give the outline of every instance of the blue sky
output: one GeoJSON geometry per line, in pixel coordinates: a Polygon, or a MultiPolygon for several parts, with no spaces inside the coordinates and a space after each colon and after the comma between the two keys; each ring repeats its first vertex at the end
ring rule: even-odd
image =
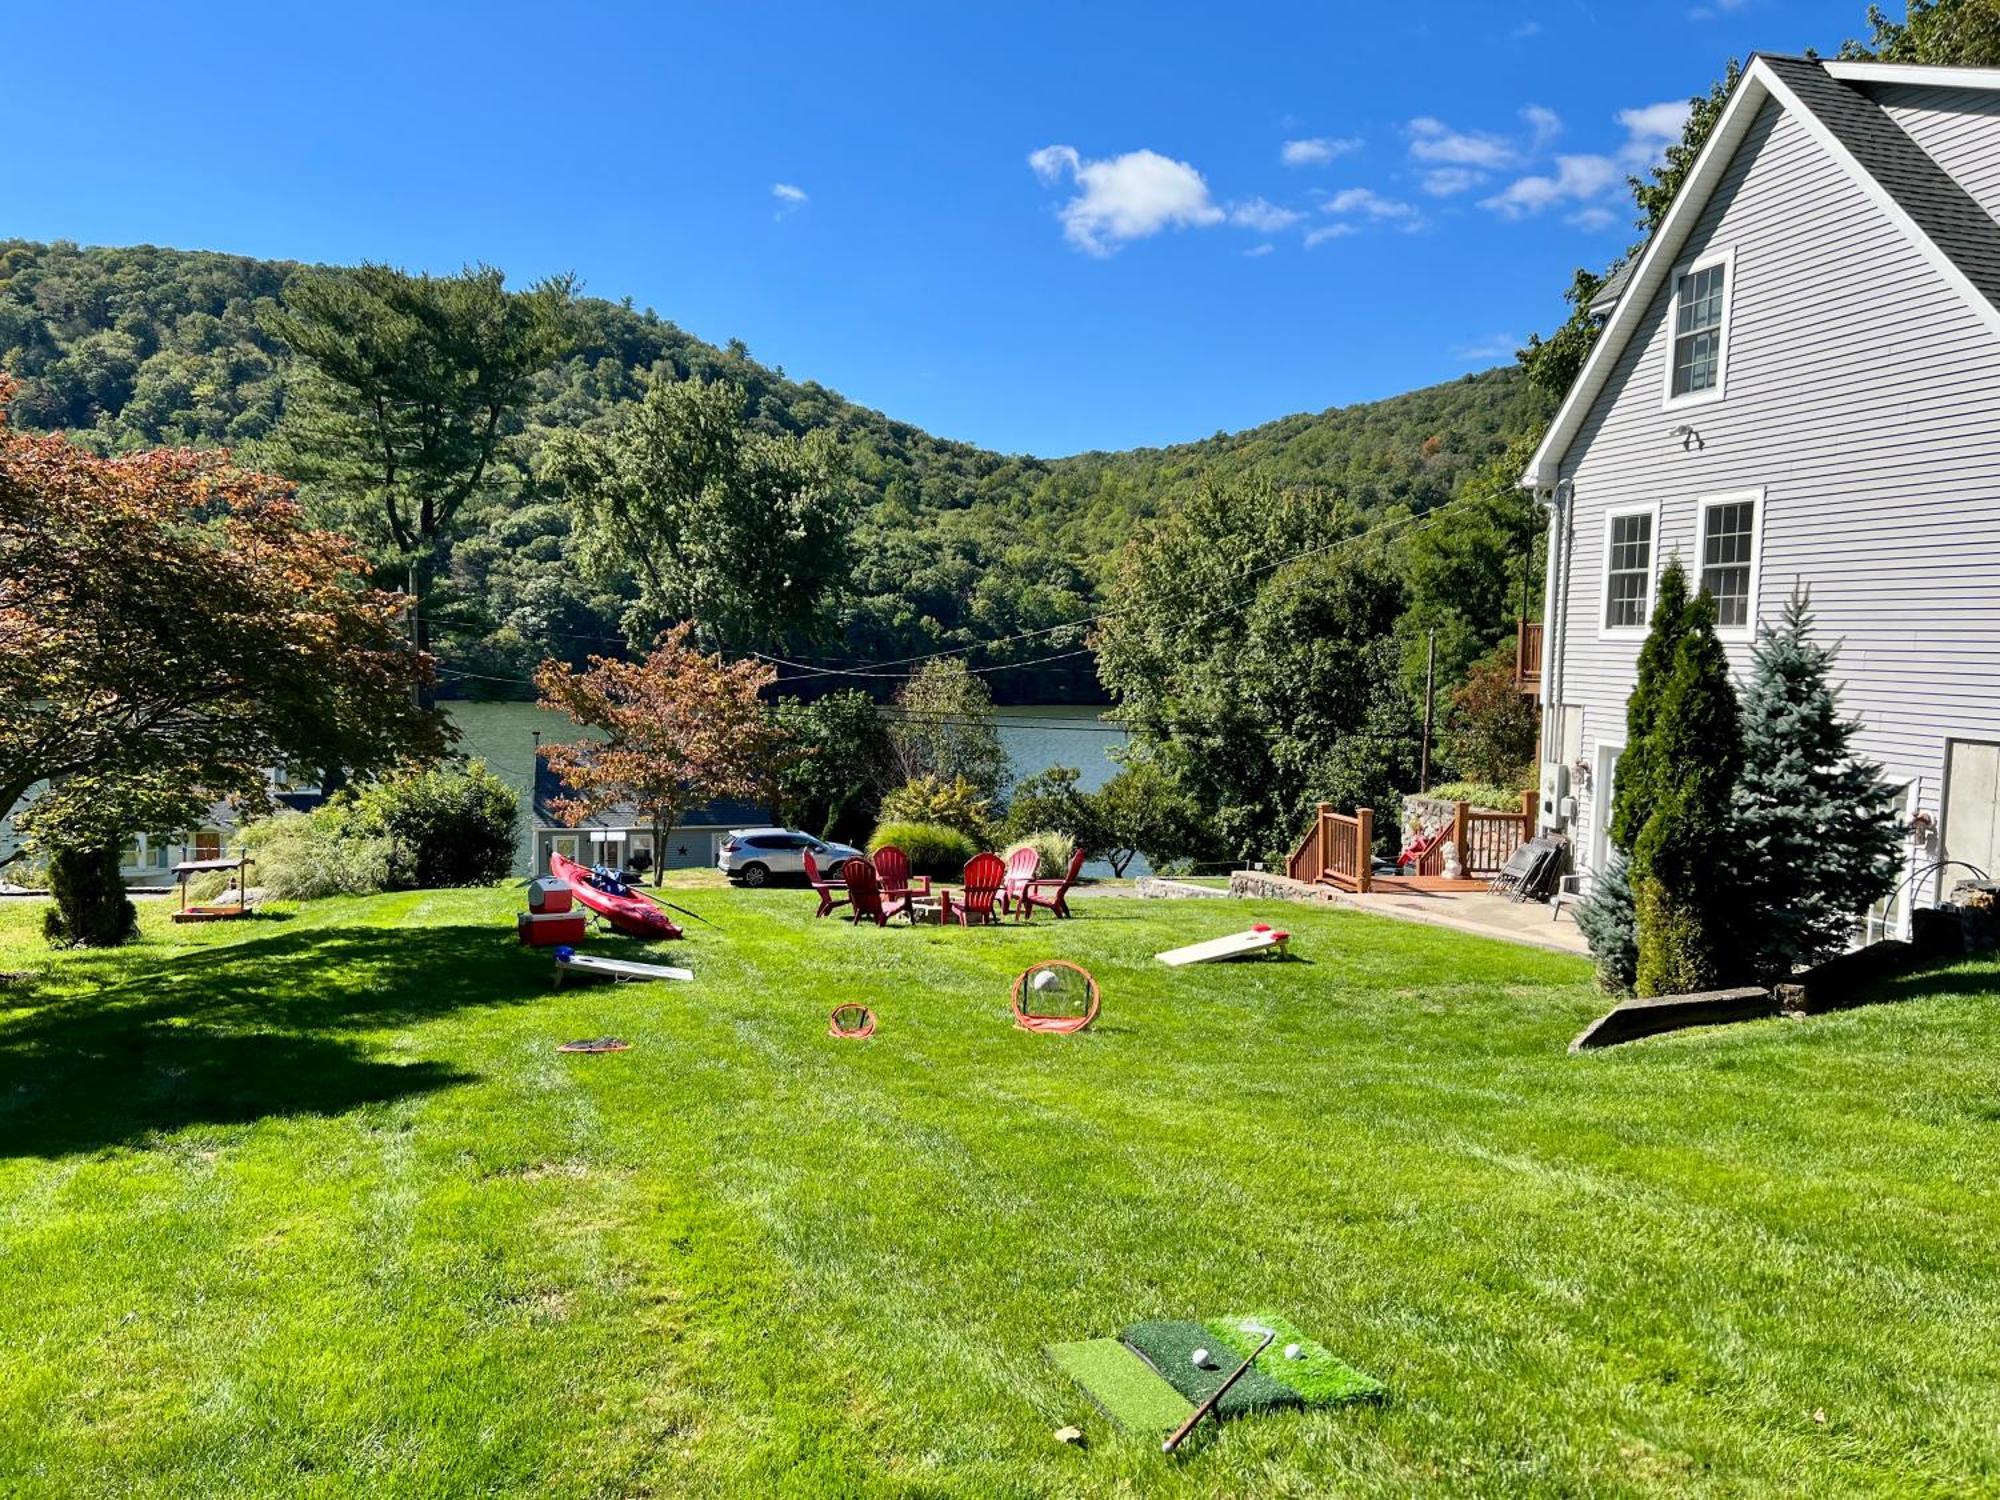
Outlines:
{"type": "Polygon", "coordinates": [[[47,65],[11,69],[0,91],[0,235],[166,245],[330,262],[372,259],[439,271],[482,259],[518,280],[574,269],[592,293],[648,305],[706,339],[743,338],[758,357],[940,434],[1041,455],[1177,441],[1424,385],[1505,360],[1520,337],[1558,322],[1570,269],[1611,259],[1633,237],[1622,175],[1676,128],[1676,105],[1749,50],[1831,49],[1861,26],[1859,0],[1347,5],[687,5],[209,4],[92,6],[87,33],[64,7],[38,6],[9,17],[10,52],[47,65]]]}

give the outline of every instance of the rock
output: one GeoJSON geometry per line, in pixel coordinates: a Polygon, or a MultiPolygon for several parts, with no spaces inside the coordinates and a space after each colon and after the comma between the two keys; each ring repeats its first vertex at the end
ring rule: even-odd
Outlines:
{"type": "Polygon", "coordinates": [[[1071,1425],[1057,1429],[1054,1434],[1055,1440],[1066,1445],[1079,1446],[1087,1446],[1087,1437],[1081,1428],[1071,1425]]]}

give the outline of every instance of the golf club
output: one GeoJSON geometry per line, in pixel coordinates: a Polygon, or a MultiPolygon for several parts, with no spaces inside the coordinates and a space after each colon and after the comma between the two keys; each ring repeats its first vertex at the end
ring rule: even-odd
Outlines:
{"type": "Polygon", "coordinates": [[[1257,1347],[1192,1414],[1180,1428],[1163,1441],[1161,1452],[1171,1454],[1240,1378],[1248,1371],[1255,1361],[1271,1344],[1277,1336],[1273,1330],[1256,1328],[1246,1324],[1244,1330],[1261,1332],[1263,1336],[1257,1347]]]}

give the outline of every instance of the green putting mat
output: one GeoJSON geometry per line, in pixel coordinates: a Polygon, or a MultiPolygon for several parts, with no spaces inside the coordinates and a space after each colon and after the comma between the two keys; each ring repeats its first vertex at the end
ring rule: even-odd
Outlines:
{"type": "MultiPolygon", "coordinates": [[[[1124,1330],[1123,1339],[1143,1357],[1163,1379],[1190,1402],[1198,1404],[1212,1395],[1240,1363],[1248,1349],[1238,1353],[1205,1325],[1189,1321],[1150,1320],[1136,1323],[1124,1330]],[[1197,1367],[1191,1360],[1194,1350],[1207,1348],[1213,1356],[1206,1366],[1197,1367]]],[[[1261,1363],[1247,1371],[1223,1396],[1214,1410],[1222,1417],[1301,1406],[1305,1403],[1299,1392],[1264,1373],[1261,1363]]]]}
{"type": "Polygon", "coordinates": [[[1262,1336],[1243,1329],[1245,1321],[1276,1331],[1276,1337],[1253,1368],[1298,1392],[1308,1406],[1327,1406],[1381,1397],[1386,1389],[1380,1382],[1344,1363],[1323,1346],[1305,1336],[1290,1322],[1275,1315],[1210,1319],[1206,1326],[1218,1341],[1234,1351],[1238,1360],[1255,1348],[1262,1336]],[[1296,1360],[1285,1359],[1283,1351],[1290,1344],[1299,1345],[1301,1357],[1296,1360]]]}
{"type": "Polygon", "coordinates": [[[1051,1361],[1077,1381],[1103,1411],[1131,1431],[1164,1435],[1179,1427],[1192,1412],[1192,1404],[1123,1344],[1114,1339],[1102,1338],[1049,1345],[1045,1351],[1051,1361]]]}

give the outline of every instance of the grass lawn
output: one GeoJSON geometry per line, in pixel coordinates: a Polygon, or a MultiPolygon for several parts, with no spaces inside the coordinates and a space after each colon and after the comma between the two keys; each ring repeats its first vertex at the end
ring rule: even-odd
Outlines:
{"type": "Polygon", "coordinates": [[[548,959],[512,945],[513,891],[424,893],[322,903],[241,926],[172,930],[150,904],[144,943],[113,955],[48,955],[30,903],[0,903],[0,968],[36,974],[1,991],[0,1173],[0,1494],[849,1495],[1966,1494],[2000,1488],[2000,968],[1967,964],[1900,982],[1903,1004],[1661,1039],[1578,1060],[1563,1046],[1599,1007],[1580,960],[1344,912],[1092,898],[1070,923],[980,933],[813,924],[805,892],[690,889],[683,899],[722,925],[673,948],[697,983],[550,992],[548,959]],[[1381,1406],[1263,1416],[1209,1431],[1175,1461],[1103,1422],[1039,1351],[1134,1322],[1271,1309],[1389,1387],[1381,1406]],[[1079,958],[1104,984],[1103,1023],[1080,1038],[1026,1036],[1007,1025],[1006,980],[1039,956],[1079,958]],[[1163,970],[1152,952],[1266,917],[1284,922],[1304,962],[1163,970]],[[874,1005],[881,1030],[862,1044],[827,1039],[825,1012],[843,999],[874,1005]],[[619,1055],[558,1056],[554,1042],[613,1032],[636,1043],[619,1055]],[[1091,1436],[1081,1451],[1051,1441],[1072,1420],[1091,1436]]]}

